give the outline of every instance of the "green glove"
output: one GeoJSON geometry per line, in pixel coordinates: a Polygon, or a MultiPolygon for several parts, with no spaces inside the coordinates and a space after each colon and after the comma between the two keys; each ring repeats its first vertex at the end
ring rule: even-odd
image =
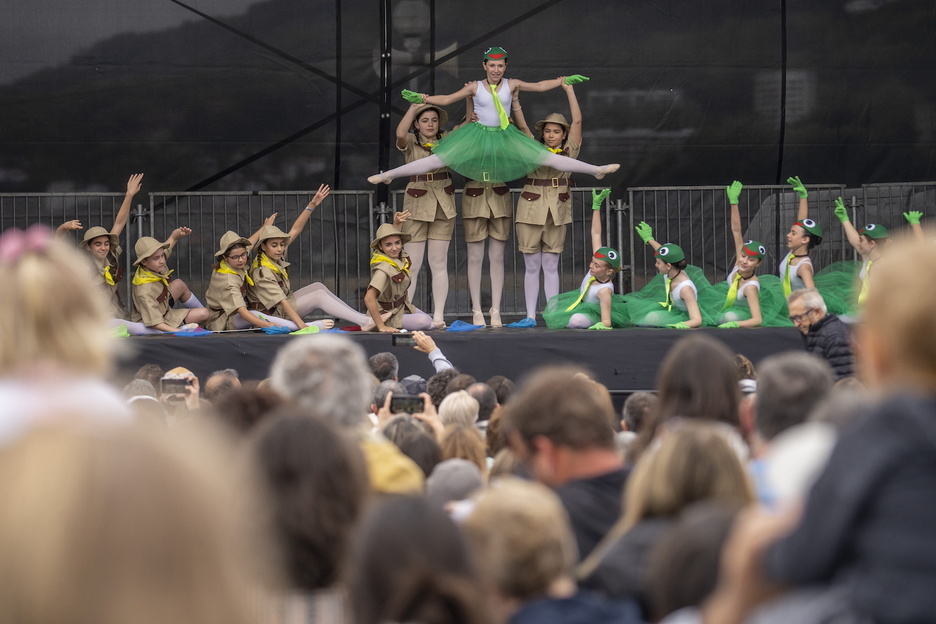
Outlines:
{"type": "Polygon", "coordinates": [[[110,335],[113,337],[129,337],[130,335],[126,324],[121,324],[116,326],[115,326],[110,329],[110,335]]]}
{"type": "Polygon", "coordinates": [[[742,183],[738,181],[734,181],[729,187],[726,187],[726,192],[730,205],[735,205],[739,204],[739,200],[741,192],[743,187],[742,183]]]}
{"type": "Polygon", "coordinates": [[[835,200],[835,206],[834,212],[836,216],[843,224],[849,221],[847,209],[842,198],[840,197],[835,200]]]}
{"type": "Polygon", "coordinates": [[[666,325],[667,328],[682,329],[691,329],[689,325],[685,322],[677,322],[679,323],[670,324],[666,325]]]}
{"type": "Polygon", "coordinates": [[[601,209],[605,199],[610,195],[610,189],[605,189],[599,192],[593,189],[592,192],[592,210],[599,210],[601,209]]]}
{"type": "Polygon", "coordinates": [[[423,104],[423,97],[421,94],[405,89],[402,92],[402,97],[407,101],[411,103],[418,104],[423,104]]]}
{"type": "Polygon", "coordinates": [[[912,211],[903,213],[904,218],[905,217],[909,224],[914,225],[919,225],[923,213],[920,211],[912,211]]]}
{"type": "Polygon", "coordinates": [[[314,325],[309,325],[296,331],[291,332],[290,335],[297,335],[314,334],[320,331],[319,327],[314,325]]]}
{"type": "Polygon", "coordinates": [[[645,222],[641,221],[639,225],[635,229],[638,235],[643,241],[645,244],[649,244],[649,240],[653,239],[653,234],[651,226],[645,222]]]}
{"type": "Polygon", "coordinates": [[[800,198],[808,198],[808,193],[805,187],[798,176],[788,178],[787,182],[792,186],[794,191],[795,191],[799,194],[800,198]]]}
{"type": "Polygon", "coordinates": [[[718,328],[727,329],[731,329],[738,328],[740,327],[739,322],[733,321],[729,321],[731,322],[726,322],[719,325],[718,324],[718,328]]]}
{"type": "Polygon", "coordinates": [[[588,328],[590,330],[611,330],[612,328],[605,325],[600,321],[593,325],[588,328]]]}
{"type": "Polygon", "coordinates": [[[574,85],[591,80],[587,77],[582,75],[577,74],[573,74],[565,77],[565,83],[568,85],[574,85]]]}

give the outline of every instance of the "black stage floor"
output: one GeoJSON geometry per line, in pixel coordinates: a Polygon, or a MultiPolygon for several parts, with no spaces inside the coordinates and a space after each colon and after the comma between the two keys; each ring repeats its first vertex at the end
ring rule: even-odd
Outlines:
{"type": "MultiPolygon", "coordinates": [[[[587,368],[616,395],[654,388],[658,367],[669,348],[678,340],[691,332],[704,332],[724,342],[735,352],[744,354],[756,364],[769,355],[783,351],[804,349],[799,332],[793,328],[766,328],[725,330],[714,328],[691,330],[654,329],[634,329],[608,331],[490,328],[466,332],[434,331],[431,335],[447,357],[461,371],[482,380],[500,374],[517,381],[532,369],[546,364],[574,363],[587,368]]],[[[238,369],[242,379],[263,379],[278,349],[294,337],[246,332],[192,337],[159,336],[127,338],[132,353],[121,362],[122,373],[131,373],[144,364],[155,363],[166,369],[178,366],[189,368],[203,380],[213,371],[225,368],[238,369]]],[[[426,356],[410,347],[392,347],[390,334],[351,332],[346,335],[363,347],[369,355],[383,351],[392,351],[400,361],[400,377],[416,373],[428,378],[434,371],[426,356]]]]}

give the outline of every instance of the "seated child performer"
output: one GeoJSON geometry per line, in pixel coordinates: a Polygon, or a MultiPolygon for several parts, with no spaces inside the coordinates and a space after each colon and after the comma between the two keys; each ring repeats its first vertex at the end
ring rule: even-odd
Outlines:
{"type": "Polygon", "coordinates": [[[410,260],[403,247],[410,237],[400,229],[401,224],[410,216],[407,211],[395,213],[393,223],[380,225],[370,246],[374,250],[370,260],[371,278],[365,296],[365,305],[378,331],[394,333],[404,329],[410,331],[431,329],[433,323],[432,318],[427,314],[418,310],[410,303],[407,293],[410,283],[410,260]]]}
{"type": "Polygon", "coordinates": [[[178,240],[191,234],[192,230],[186,227],[175,229],[166,241],[161,243],[153,237],[142,237],[136,241],[134,248],[137,258],[134,264],[137,268],[132,281],[132,297],[134,308],[131,321],[145,325],[145,333],[175,332],[181,329],[193,329],[208,319],[209,312],[181,279],[169,278],[173,270],[167,270],[167,261],[178,240]],[[174,301],[179,301],[184,309],[173,309],[174,301]]]}
{"type": "Polygon", "coordinates": [[[552,329],[563,328],[601,330],[626,327],[631,324],[622,295],[614,295],[613,276],[621,270],[621,256],[616,250],[602,245],[601,205],[610,193],[610,189],[606,189],[598,193],[593,191],[593,214],[591,231],[593,254],[588,273],[583,279],[579,290],[559,294],[550,299],[543,313],[547,326],[552,329]]]}
{"type": "Polygon", "coordinates": [[[678,245],[670,243],[660,245],[653,237],[652,227],[642,221],[635,229],[642,240],[654,248],[655,264],[658,274],[641,290],[624,296],[631,322],[639,326],[663,327],[686,329],[715,324],[707,311],[713,309],[720,298],[697,267],[687,265],[684,252],[678,245]],[[701,297],[706,301],[700,305],[701,297]]]}
{"type": "Polygon", "coordinates": [[[330,186],[322,184],[312,199],[296,218],[288,234],[274,225],[265,225],[257,236],[256,254],[248,275],[254,284],[248,283],[248,308],[257,316],[293,331],[304,329],[308,326],[324,329],[334,328],[334,320],[322,320],[307,324],[302,318],[320,308],[327,314],[344,319],[358,326],[364,331],[370,331],[374,327],[367,315],[354,310],[338,297],[329,291],[325,285],[317,282],[292,292],[287,269],[289,265],[284,259],[288,245],[292,243],[304,228],[312,213],[330,193],[330,186]]]}
{"type": "MultiPolygon", "coordinates": [[[[870,291],[870,274],[873,264],[881,258],[884,249],[889,240],[889,232],[885,226],[873,223],[867,224],[859,230],[854,227],[849,218],[848,211],[843,200],[840,196],[836,200],[834,213],[841,223],[848,241],[861,257],[862,262],[858,277],[857,295],[850,300],[859,308],[863,305],[870,291]]],[[[853,306],[852,312],[858,312],[853,306]]]]}
{"type": "Polygon", "coordinates": [[[756,270],[761,265],[767,248],[759,242],[751,240],[744,241],[739,206],[739,200],[743,185],[735,180],[726,190],[730,208],[730,223],[736,251],[736,264],[725,281],[713,287],[718,292],[724,294],[723,300],[715,315],[721,328],[749,328],[763,326],[788,326],[790,321],[785,317],[781,285],[777,276],[756,276],[756,270]]]}

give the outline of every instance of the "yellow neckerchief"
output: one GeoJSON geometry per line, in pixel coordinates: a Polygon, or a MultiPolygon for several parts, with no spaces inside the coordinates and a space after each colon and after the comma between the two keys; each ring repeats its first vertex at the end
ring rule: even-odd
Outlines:
{"type": "Polygon", "coordinates": [[[142,266],[138,266],[132,281],[132,285],[141,285],[150,283],[161,282],[168,288],[168,277],[175,271],[173,270],[168,271],[164,276],[153,272],[142,266]]]}
{"type": "Polygon", "coordinates": [[[270,269],[276,274],[281,274],[288,282],[288,273],[285,268],[274,263],[262,252],[259,252],[252,265],[252,268],[265,267],[270,269]]]}
{"type": "MultiPolygon", "coordinates": [[[[506,112],[499,98],[494,85],[487,84],[490,87],[496,109],[498,113],[500,122],[500,129],[505,130],[509,125],[509,120],[506,112]]],[[[502,80],[500,84],[503,84],[502,80]]]]}
{"type": "Polygon", "coordinates": [[[865,270],[866,275],[862,282],[861,287],[858,298],[858,303],[863,304],[867,298],[869,294],[869,290],[870,272],[872,265],[874,261],[869,258],[865,270]]]}
{"type": "Polygon", "coordinates": [[[249,286],[254,286],[255,283],[250,276],[246,272],[242,273],[234,269],[227,264],[225,260],[222,259],[216,272],[224,274],[229,274],[238,275],[245,279],[249,286]]]}
{"type": "Polygon", "coordinates": [[[591,276],[582,289],[578,297],[573,304],[568,307],[566,311],[571,311],[581,303],[585,296],[591,284],[598,280],[593,276],[591,276]]]}
{"type": "Polygon", "coordinates": [[[399,271],[409,274],[410,264],[410,260],[407,256],[402,267],[393,259],[385,255],[375,251],[372,256],[370,263],[371,266],[382,262],[386,262],[392,265],[399,271]]]}
{"type": "Polygon", "coordinates": [[[104,267],[103,274],[105,281],[108,285],[113,286],[117,284],[114,278],[111,273],[111,267],[109,264],[104,267]]]}
{"type": "Polygon", "coordinates": [[[663,302],[659,302],[662,307],[669,311],[672,309],[672,299],[670,286],[672,281],[668,275],[664,275],[664,280],[666,295],[666,300],[663,302]]]}
{"type": "Polygon", "coordinates": [[[728,292],[726,299],[722,308],[723,313],[735,304],[740,284],[742,278],[740,270],[738,270],[728,292]]]}
{"type": "Polygon", "coordinates": [[[555,154],[560,154],[563,152],[563,148],[553,148],[547,147],[547,149],[551,152],[555,154]]]}
{"type": "Polygon", "coordinates": [[[431,152],[433,148],[438,144],[436,143],[429,142],[425,143],[419,143],[420,146],[424,149],[431,152]]]}

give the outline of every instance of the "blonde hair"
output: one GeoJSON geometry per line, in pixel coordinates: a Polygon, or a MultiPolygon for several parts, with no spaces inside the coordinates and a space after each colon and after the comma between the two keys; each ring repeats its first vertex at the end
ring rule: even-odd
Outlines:
{"type": "Polygon", "coordinates": [[[565,576],[570,576],[578,556],[567,513],[556,495],[544,485],[511,477],[500,478],[478,498],[474,509],[462,526],[475,554],[480,573],[505,596],[525,601],[545,595],[553,583],[565,576]]]}
{"type": "Polygon", "coordinates": [[[477,422],[480,407],[478,401],[465,390],[460,390],[449,394],[442,400],[439,406],[439,417],[444,425],[460,424],[473,425],[477,422]]]}
{"type": "Polygon", "coordinates": [[[698,501],[712,499],[725,502],[746,504],[754,501],[754,492],[746,470],[726,437],[728,428],[724,424],[687,419],[678,421],[671,421],[658,446],[653,446],[641,457],[629,478],[625,489],[624,514],[602,541],[578,568],[579,579],[587,576],[595,569],[611,545],[643,519],[654,517],[672,517],[678,515],[685,506],[698,501]]]}
{"type": "Polygon", "coordinates": [[[263,559],[250,549],[262,541],[246,529],[254,510],[237,504],[244,489],[242,480],[234,479],[214,447],[205,444],[194,430],[179,438],[140,427],[90,427],[86,425],[34,429],[0,455],[0,490],[8,497],[0,512],[0,621],[24,624],[105,624],[185,622],[189,624],[248,624],[258,577],[251,574],[263,559]]]}
{"type": "Polygon", "coordinates": [[[487,475],[486,446],[485,442],[480,432],[474,425],[454,424],[446,427],[440,437],[439,443],[443,460],[458,458],[470,461],[477,465],[482,475],[487,475]]]}
{"type": "MultiPolygon", "coordinates": [[[[86,253],[79,252],[58,241],[50,240],[35,244],[15,256],[0,258],[0,265],[4,278],[4,294],[0,301],[0,375],[5,375],[33,364],[48,364],[93,376],[104,376],[110,371],[117,341],[109,335],[109,306],[100,288],[91,279],[93,269],[86,253]]],[[[11,237],[43,236],[41,226],[34,226],[26,232],[5,232],[3,245],[8,245],[11,237]]]]}

